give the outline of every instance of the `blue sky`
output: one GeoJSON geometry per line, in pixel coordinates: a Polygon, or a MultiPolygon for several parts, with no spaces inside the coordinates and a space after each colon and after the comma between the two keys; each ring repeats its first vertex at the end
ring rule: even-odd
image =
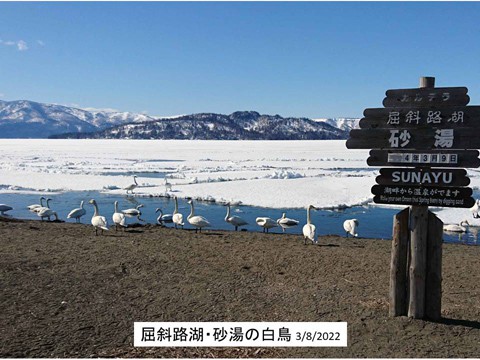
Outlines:
{"type": "Polygon", "coordinates": [[[360,117],[366,107],[380,107],[386,89],[417,87],[419,76],[436,76],[436,86],[468,86],[472,104],[480,104],[480,3],[434,2],[413,3],[409,2],[305,2],[301,3],[265,2],[233,2],[89,3],[0,3],[0,100],[30,99],[35,101],[137,112],[145,111],[151,115],[171,115],[202,112],[230,113],[239,110],[255,110],[261,113],[313,117],[360,117]]]}

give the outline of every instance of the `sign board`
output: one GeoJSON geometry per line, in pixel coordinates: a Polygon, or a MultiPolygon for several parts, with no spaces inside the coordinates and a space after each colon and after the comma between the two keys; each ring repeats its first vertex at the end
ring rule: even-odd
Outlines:
{"type": "Polygon", "coordinates": [[[480,106],[468,106],[464,107],[454,106],[436,109],[428,108],[409,107],[403,108],[373,108],[364,110],[364,118],[361,119],[359,125],[361,129],[390,128],[394,128],[398,127],[405,128],[446,128],[475,127],[480,125],[480,106]]]}
{"type": "Polygon", "coordinates": [[[451,207],[470,208],[476,203],[472,196],[472,189],[467,187],[458,187],[452,188],[448,187],[426,186],[389,185],[374,185],[371,190],[374,195],[374,202],[381,204],[415,205],[422,206],[451,207]]]}
{"type": "Polygon", "coordinates": [[[370,166],[404,166],[427,167],[443,167],[441,168],[453,167],[464,168],[462,167],[475,168],[480,167],[479,151],[475,150],[440,151],[425,151],[405,150],[371,150],[367,163],[370,166]]]}
{"type": "Polygon", "coordinates": [[[350,131],[350,137],[347,141],[346,146],[351,149],[403,149],[430,150],[434,149],[438,150],[459,149],[475,149],[480,148],[480,127],[472,128],[446,129],[425,128],[413,129],[355,129],[350,131]]]}
{"type": "Polygon", "coordinates": [[[467,105],[470,99],[467,94],[468,90],[466,87],[448,87],[444,88],[422,88],[406,89],[386,90],[386,97],[383,101],[383,105],[386,107],[403,107],[412,105],[417,106],[425,106],[429,107],[433,106],[438,107],[452,105],[467,105]]]}
{"type": "Polygon", "coordinates": [[[400,168],[382,168],[376,180],[378,184],[372,187],[375,203],[426,206],[470,208],[476,203],[472,197],[472,189],[467,187],[470,183],[467,173],[462,167],[480,168],[479,152],[475,149],[480,148],[480,106],[467,106],[470,100],[467,87],[454,87],[434,88],[434,78],[421,78],[421,88],[388,90],[383,101],[384,108],[372,108],[364,110],[364,116],[359,123],[360,129],[352,129],[345,146],[350,149],[371,149],[367,163],[371,166],[400,166],[400,168]]]}
{"type": "Polygon", "coordinates": [[[422,168],[418,169],[408,168],[384,168],[380,170],[380,175],[376,179],[377,184],[384,185],[416,185],[433,186],[450,187],[467,186],[470,184],[470,180],[467,176],[466,170],[462,169],[436,169],[422,168]]]}

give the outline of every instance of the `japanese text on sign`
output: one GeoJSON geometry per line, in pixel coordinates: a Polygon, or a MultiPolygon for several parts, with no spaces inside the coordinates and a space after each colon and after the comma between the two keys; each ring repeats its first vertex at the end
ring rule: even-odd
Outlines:
{"type": "MultiPolygon", "coordinates": [[[[410,143],[412,136],[409,130],[398,130],[390,130],[390,137],[388,141],[391,148],[402,148],[406,146],[410,143]]],[[[454,129],[439,129],[435,131],[434,140],[435,140],[434,145],[435,148],[452,148],[454,141],[454,129]]]]}
{"type": "Polygon", "coordinates": [[[464,111],[447,112],[444,114],[440,111],[431,110],[426,113],[421,113],[420,110],[409,110],[408,112],[392,111],[388,113],[387,125],[391,125],[412,124],[421,125],[427,124],[436,125],[454,123],[452,124],[463,123],[464,121],[464,111]]]}
{"type": "Polygon", "coordinates": [[[272,347],[276,346],[287,347],[342,347],[347,346],[347,322],[288,322],[282,323],[276,322],[162,322],[134,322],[134,347],[224,347],[272,347]]]}
{"type": "Polygon", "coordinates": [[[458,164],[458,154],[454,153],[445,154],[439,153],[438,154],[428,153],[423,154],[421,153],[388,153],[388,163],[399,163],[430,164],[458,164]]]}

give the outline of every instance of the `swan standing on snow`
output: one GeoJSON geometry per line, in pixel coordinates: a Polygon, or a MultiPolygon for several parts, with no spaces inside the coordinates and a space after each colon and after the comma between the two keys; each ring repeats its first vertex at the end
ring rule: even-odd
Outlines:
{"type": "Polygon", "coordinates": [[[172,217],[174,216],[171,214],[166,214],[164,215],[162,210],[159,208],[158,207],[155,211],[156,213],[160,212],[160,214],[157,218],[157,224],[164,226],[165,223],[172,223],[173,221],[172,217]]]}
{"type": "Polygon", "coordinates": [[[467,220],[463,220],[459,225],[453,224],[446,224],[443,226],[443,230],[449,232],[467,232],[468,230],[469,225],[470,225],[467,220]]]}
{"type": "Polygon", "coordinates": [[[130,185],[123,189],[126,190],[127,195],[130,190],[131,194],[133,194],[133,190],[138,186],[138,184],[136,180],[137,176],[135,175],[133,176],[134,182],[135,183],[130,185]]]}
{"type": "Polygon", "coordinates": [[[40,199],[40,206],[39,204],[35,204],[27,206],[28,210],[30,211],[37,212],[36,209],[41,208],[43,208],[44,207],[43,202],[44,199],[45,201],[45,197],[42,196],[40,199]]]}
{"type": "Polygon", "coordinates": [[[359,225],[359,223],[357,219],[350,219],[344,221],[343,226],[346,233],[347,238],[348,238],[348,234],[350,234],[355,237],[358,237],[358,233],[357,233],[356,229],[359,225]]]}
{"type": "Polygon", "coordinates": [[[473,217],[473,218],[477,219],[480,218],[479,212],[480,210],[480,199],[477,199],[475,202],[474,206],[470,209],[472,213],[473,217]]]}
{"type": "Polygon", "coordinates": [[[193,200],[188,200],[189,205],[190,203],[191,211],[188,217],[187,216],[187,221],[194,227],[195,227],[196,234],[199,229],[200,233],[203,227],[210,227],[211,225],[206,218],[197,215],[196,217],[194,214],[194,209],[193,200]]]}
{"type": "Polygon", "coordinates": [[[315,239],[316,232],[316,228],[314,224],[311,223],[310,212],[311,209],[315,210],[319,210],[315,206],[311,205],[310,204],[307,210],[307,224],[304,225],[303,229],[304,241],[304,245],[306,245],[308,239],[309,240],[313,242],[312,243],[318,242],[315,239]]]}
{"type": "Polygon", "coordinates": [[[294,219],[288,218],[286,217],[286,213],[283,213],[281,218],[279,219],[277,219],[277,224],[281,226],[279,227],[282,227],[282,231],[285,232],[286,229],[296,226],[299,224],[299,221],[294,219]]]}
{"type": "Polygon", "coordinates": [[[227,212],[224,221],[231,224],[234,226],[236,232],[239,229],[237,228],[248,224],[244,219],[238,216],[230,216],[230,211],[231,211],[230,207],[230,203],[228,203],[226,204],[227,208],[227,212]]]}
{"type": "Polygon", "coordinates": [[[1,215],[5,215],[4,213],[8,211],[13,210],[13,208],[12,207],[5,204],[0,204],[0,213],[1,215]]]}
{"type": "Polygon", "coordinates": [[[83,199],[80,204],[80,207],[72,210],[67,216],[67,218],[75,218],[77,223],[80,223],[81,217],[85,215],[86,214],[86,210],[83,207],[84,203],[83,199]]]}
{"type": "Polygon", "coordinates": [[[99,215],[98,207],[96,201],[92,199],[88,202],[94,206],[94,214],[91,220],[91,222],[95,229],[95,234],[97,237],[98,233],[98,229],[100,228],[102,232],[102,235],[104,230],[109,230],[108,226],[108,222],[104,216],[99,215]]]}
{"type": "Polygon", "coordinates": [[[273,228],[278,226],[276,222],[272,219],[268,217],[257,217],[256,220],[257,225],[263,227],[263,232],[268,232],[270,228],[273,228]]]}
{"type": "Polygon", "coordinates": [[[178,212],[178,203],[177,198],[178,197],[174,196],[175,207],[173,213],[172,220],[175,225],[175,227],[176,229],[179,224],[183,229],[184,224],[183,220],[183,216],[182,214],[178,212]]]}
{"type": "Polygon", "coordinates": [[[118,211],[118,201],[115,201],[114,204],[114,212],[112,216],[113,223],[115,224],[115,231],[117,231],[119,225],[124,228],[127,227],[125,223],[125,216],[123,213],[118,211]]]}
{"type": "Polygon", "coordinates": [[[166,193],[168,191],[172,191],[172,185],[169,181],[168,183],[168,180],[166,175],[164,178],[166,193]]]}

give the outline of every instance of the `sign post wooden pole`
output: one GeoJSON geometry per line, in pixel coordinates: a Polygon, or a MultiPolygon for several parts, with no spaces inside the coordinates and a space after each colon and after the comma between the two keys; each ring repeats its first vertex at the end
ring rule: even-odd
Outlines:
{"type": "Polygon", "coordinates": [[[373,202],[380,204],[410,205],[394,217],[390,278],[390,315],[438,320],[441,316],[442,250],[443,222],[428,210],[428,206],[443,207],[470,208],[475,204],[469,178],[465,168],[480,168],[479,150],[480,146],[480,106],[467,106],[470,100],[467,87],[455,87],[435,88],[435,77],[421,77],[419,88],[387,90],[383,102],[384,108],[373,108],[365,109],[358,129],[351,130],[346,146],[351,149],[371,149],[367,163],[371,166],[389,166],[380,170],[380,174],[376,179],[377,185],[372,186],[373,202]]]}
{"type": "MultiPolygon", "coordinates": [[[[426,272],[427,250],[428,216],[428,206],[419,206],[411,205],[410,218],[411,231],[410,238],[410,253],[411,257],[409,273],[409,292],[410,296],[408,310],[408,316],[415,318],[423,318],[425,313],[425,290],[426,272]]],[[[420,77],[420,88],[434,88],[435,78],[429,77],[420,77]]]]}
{"type": "Polygon", "coordinates": [[[442,280],[442,252],[443,230],[443,223],[433,213],[429,211],[428,220],[427,256],[426,283],[425,314],[427,318],[434,320],[439,320],[441,316],[442,280]]]}
{"type": "Polygon", "coordinates": [[[394,216],[392,243],[391,263],[390,266],[390,305],[389,312],[390,316],[402,316],[407,315],[407,278],[407,261],[408,255],[409,233],[408,225],[410,212],[409,213],[409,208],[406,208],[394,216]]]}

